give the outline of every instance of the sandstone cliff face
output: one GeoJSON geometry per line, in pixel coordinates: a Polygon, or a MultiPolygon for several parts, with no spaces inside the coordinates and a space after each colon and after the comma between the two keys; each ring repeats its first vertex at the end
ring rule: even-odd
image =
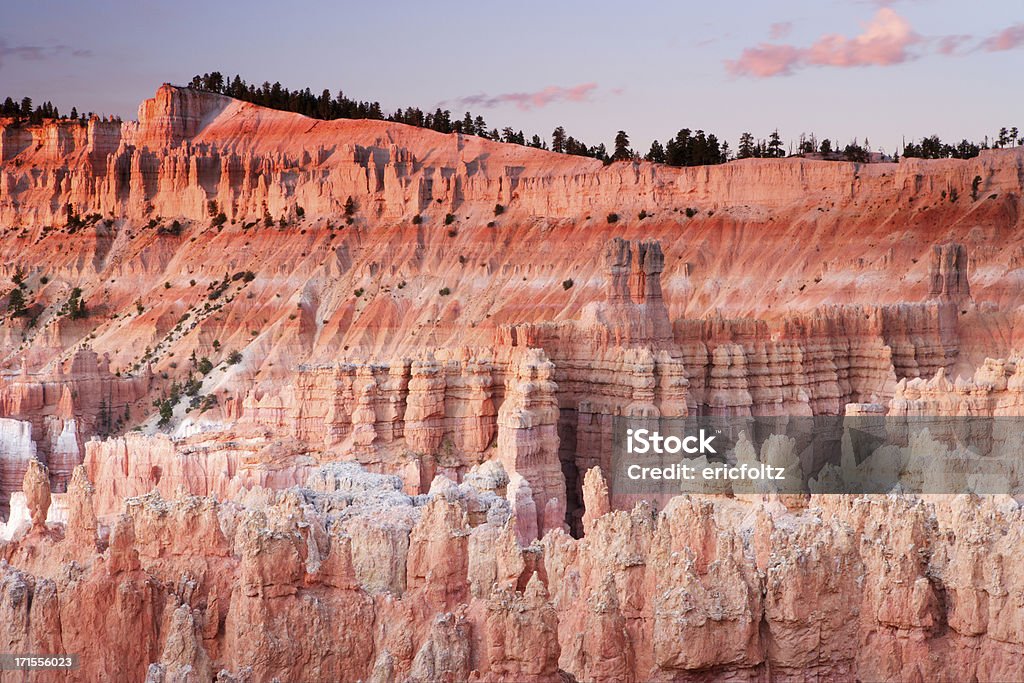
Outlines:
{"type": "Polygon", "coordinates": [[[208,680],[214,671],[231,680],[496,680],[555,681],[570,673],[578,680],[778,679],[1015,680],[1024,675],[1019,609],[1024,583],[1014,559],[1021,551],[1020,508],[1009,498],[812,497],[808,505],[791,510],[769,498],[677,497],[660,513],[643,504],[631,511],[610,511],[599,471],[588,472],[586,537],[576,540],[557,528],[529,547],[517,545],[508,513],[469,525],[466,491],[409,498],[385,478],[356,469],[320,473],[339,488],[318,492],[303,487],[267,496],[260,506],[184,495],[170,500],[155,494],[128,500],[121,516],[98,529],[88,509],[88,482],[76,475],[69,520],[43,534],[0,545],[0,637],[17,650],[81,652],[83,667],[69,679],[208,680]],[[356,569],[358,555],[401,568],[405,581],[386,586],[356,569]],[[395,546],[376,535],[352,533],[358,520],[388,520],[406,541],[395,546]],[[115,638],[126,639],[121,649],[107,646],[115,638]]]}
{"type": "MultiPolygon", "coordinates": [[[[610,466],[612,420],[618,416],[882,414],[1017,415],[1022,408],[1019,354],[1024,244],[1020,209],[1024,152],[990,151],[975,159],[869,164],[757,159],[692,170],[592,160],[374,121],[317,121],[168,85],[140,107],[138,122],[0,123],[0,278],[22,289],[27,310],[0,322],[0,517],[0,611],[0,637],[7,650],[82,653],[80,680],[556,680],[628,681],[729,679],[998,680],[1021,678],[1018,506],[1010,498],[687,497],[621,510],[599,474],[610,466]]],[[[921,457],[942,444],[913,444],[921,457]]]]}

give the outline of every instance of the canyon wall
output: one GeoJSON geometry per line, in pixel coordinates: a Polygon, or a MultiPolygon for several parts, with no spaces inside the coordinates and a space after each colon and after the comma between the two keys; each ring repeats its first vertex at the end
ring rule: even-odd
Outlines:
{"type": "MultiPolygon", "coordinates": [[[[771,497],[677,497],[660,513],[643,504],[630,511],[608,511],[607,491],[598,469],[588,472],[584,489],[589,511],[584,538],[574,539],[557,528],[525,548],[517,543],[511,504],[491,492],[439,479],[428,496],[406,496],[399,478],[368,474],[350,465],[326,467],[310,478],[311,487],[277,492],[255,488],[240,502],[185,495],[167,500],[157,493],[130,499],[109,525],[95,522],[92,487],[81,468],[71,480],[66,524],[36,525],[11,542],[0,542],[0,638],[17,651],[79,652],[83,667],[63,680],[314,680],[429,681],[448,680],[587,681],[860,679],[865,680],[1013,680],[1022,676],[1021,601],[1024,579],[1014,560],[1021,551],[1020,509],[1010,498],[813,497],[792,510],[771,497]]],[[[46,515],[46,478],[25,481],[35,515],[46,515]]]]}
{"type": "Polygon", "coordinates": [[[613,419],[620,416],[1017,415],[1021,408],[1020,309],[1024,302],[1024,150],[989,150],[975,159],[866,164],[771,158],[684,169],[633,161],[610,163],[379,121],[317,121],[167,84],[140,107],[138,121],[0,122],[0,518],[0,636],[9,651],[75,651],[84,656],[78,680],[586,680],[1020,679],[1019,507],[1011,497],[708,496],[628,506],[607,491],[613,419]]]}

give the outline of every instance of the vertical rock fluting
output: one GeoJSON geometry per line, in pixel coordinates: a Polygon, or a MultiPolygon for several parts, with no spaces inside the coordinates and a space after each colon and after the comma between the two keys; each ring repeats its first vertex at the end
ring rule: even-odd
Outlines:
{"type": "Polygon", "coordinates": [[[859,165],[798,160],[755,160],[696,169],[595,161],[376,121],[316,121],[167,85],[140,109],[139,124],[47,122],[37,127],[0,121],[0,224],[15,228],[2,241],[5,280],[27,263],[26,292],[40,325],[9,316],[0,335],[9,352],[0,384],[0,494],[23,488],[36,531],[0,546],[0,640],[21,651],[82,653],[80,680],[207,679],[223,667],[225,680],[560,680],[565,672],[587,681],[803,678],[889,680],[1010,680],[1024,678],[1020,509],[1010,498],[815,498],[799,505],[753,498],[676,498],[660,513],[645,505],[618,511],[597,466],[607,466],[615,415],[798,415],[889,410],[896,414],[1019,414],[1024,383],[1015,357],[983,362],[969,380],[953,380],[952,365],[990,346],[1016,344],[1021,294],[998,274],[1020,266],[1021,151],[988,151],[977,159],[859,165]],[[175,437],[134,434],[85,443],[91,435],[128,430],[152,414],[152,399],[185,377],[191,353],[215,361],[200,394],[221,404],[168,425],[175,437]],[[68,478],[68,525],[44,524],[46,492],[68,478]],[[970,204],[928,206],[943,188],[967,187],[978,174],[987,193],[970,204]],[[84,320],[58,314],[74,286],[90,303],[84,320]],[[388,475],[353,474],[320,459],[355,458],[388,475]],[[894,245],[880,255],[852,249],[848,237],[894,245]],[[226,271],[249,279],[211,297],[226,271]],[[1000,250],[983,243],[994,236],[1012,242],[1000,250]],[[984,264],[972,292],[966,272],[984,264]],[[235,348],[244,362],[221,364],[235,348]],[[447,210],[458,224],[440,228],[447,210]],[[622,216],[606,228],[604,211],[622,216]]]}
{"type": "MultiPolygon", "coordinates": [[[[524,515],[535,515],[535,525],[528,521],[525,529],[536,529],[541,535],[550,529],[561,529],[565,523],[565,482],[559,457],[557,386],[553,380],[554,366],[540,349],[527,349],[515,360],[506,384],[505,399],[498,412],[497,457],[509,474],[522,477],[529,489],[535,510],[522,510],[524,515]]],[[[526,543],[533,539],[523,538],[526,543]]]]}
{"type": "Polygon", "coordinates": [[[0,513],[4,518],[9,512],[9,504],[11,493],[20,489],[30,463],[36,460],[36,446],[32,439],[32,427],[30,423],[8,418],[0,418],[0,513]]]}
{"type": "Polygon", "coordinates": [[[970,288],[968,278],[968,256],[966,248],[962,244],[954,243],[933,246],[929,268],[929,298],[936,298],[946,301],[952,301],[957,303],[970,298],[970,288]]]}
{"type": "MultiPolygon", "coordinates": [[[[73,505],[66,534],[33,535],[0,547],[0,638],[18,649],[79,652],[83,666],[69,680],[125,679],[182,680],[220,670],[252,680],[559,680],[565,671],[580,680],[631,682],[708,677],[750,681],[771,677],[882,680],[1017,680],[1024,674],[1020,628],[1024,576],[1015,560],[1024,544],[1020,508],[1007,497],[818,497],[794,509],[762,498],[678,496],[659,514],[643,503],[630,511],[610,511],[600,471],[586,474],[586,535],[578,540],[555,528],[533,547],[520,547],[506,516],[494,515],[470,527],[467,504],[452,481],[424,501],[402,496],[386,476],[361,473],[357,466],[332,490],[282,492],[255,510],[239,503],[187,496],[167,501],[154,494],[133,500],[100,536],[110,539],[107,549],[76,546],[84,505],[73,505]],[[400,567],[408,582],[389,587],[358,567],[357,556],[400,567]],[[406,537],[406,546],[354,531],[357,518],[406,537]],[[108,642],[120,636],[127,645],[112,651],[108,642]]],[[[69,496],[89,490],[78,469],[69,496]]]]}
{"type": "Polygon", "coordinates": [[[26,503],[31,519],[33,530],[45,530],[47,517],[51,502],[51,492],[49,480],[49,474],[45,466],[37,460],[29,460],[25,474],[22,487],[25,494],[26,503]]]}
{"type": "Polygon", "coordinates": [[[441,365],[431,357],[426,359],[414,361],[412,365],[404,433],[410,448],[421,453],[436,453],[444,434],[445,394],[446,379],[441,365]]]}

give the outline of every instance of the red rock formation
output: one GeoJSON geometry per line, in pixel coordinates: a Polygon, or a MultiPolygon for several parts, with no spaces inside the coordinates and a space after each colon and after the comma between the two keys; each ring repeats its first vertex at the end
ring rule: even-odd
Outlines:
{"type": "MultiPolygon", "coordinates": [[[[678,497],[657,515],[646,506],[587,517],[587,536],[577,541],[556,528],[534,547],[519,547],[507,522],[497,520],[466,526],[468,508],[445,493],[420,502],[397,493],[380,475],[361,474],[351,469],[346,489],[282,493],[255,507],[186,496],[169,502],[153,495],[131,501],[111,528],[101,530],[110,547],[76,548],[76,564],[67,569],[59,559],[89,524],[85,506],[72,505],[67,530],[0,545],[0,637],[19,649],[80,652],[83,666],[70,680],[135,677],[175,681],[221,669],[254,682],[279,678],[310,680],[558,680],[564,671],[581,680],[653,680],[706,676],[756,681],[765,676],[879,679],[943,678],[1016,680],[1023,674],[1016,599],[1024,588],[1024,574],[1013,569],[1021,547],[1020,508],[1008,497],[821,497],[793,510],[762,498],[678,497]],[[338,522],[344,519],[402,519],[409,513],[419,520],[405,529],[408,552],[365,535],[349,535],[338,522]],[[352,561],[356,553],[376,553],[402,565],[410,580],[382,591],[360,577],[352,561]],[[104,643],[130,633],[132,645],[111,651],[104,643]]],[[[588,500],[599,510],[599,472],[587,475],[588,500]]]]}
{"type": "Polygon", "coordinates": [[[139,109],[139,122],[0,123],[0,279],[20,279],[29,315],[3,318],[0,337],[0,507],[20,488],[36,531],[18,521],[0,548],[0,639],[13,651],[82,653],[80,680],[208,680],[216,670],[222,680],[560,680],[565,673],[595,681],[799,678],[887,680],[1021,679],[1019,508],[1009,499],[675,498],[658,514],[649,505],[618,511],[596,467],[609,468],[615,416],[890,414],[1011,415],[1022,408],[1019,366],[1024,152],[990,149],[977,158],[864,165],[795,159],[753,160],[685,170],[633,161],[614,164],[380,121],[317,121],[167,84],[139,109]],[[68,514],[44,524],[49,487],[68,514]]]}
{"type": "Polygon", "coordinates": [[[31,460],[26,471],[22,489],[25,493],[27,506],[31,517],[33,529],[38,530],[45,529],[49,509],[51,501],[51,495],[48,471],[38,460],[31,460]]]}
{"type": "MultiPolygon", "coordinates": [[[[534,530],[542,535],[549,529],[562,528],[565,517],[565,484],[558,455],[559,444],[557,431],[558,409],[555,394],[557,387],[552,380],[554,366],[539,350],[528,350],[518,357],[514,374],[510,375],[503,402],[498,415],[498,440],[497,457],[508,473],[522,477],[532,497],[533,507],[521,511],[521,515],[534,515],[535,519],[527,523],[525,529],[534,530]]],[[[527,542],[533,539],[524,531],[520,540],[527,542]]]]}

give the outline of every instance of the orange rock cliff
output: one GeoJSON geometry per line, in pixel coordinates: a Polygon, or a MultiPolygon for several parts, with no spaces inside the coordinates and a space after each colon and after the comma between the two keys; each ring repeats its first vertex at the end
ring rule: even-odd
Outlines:
{"type": "Polygon", "coordinates": [[[1002,680],[1024,678],[1024,578],[1016,568],[1021,512],[1012,496],[811,496],[800,503],[767,495],[689,496],[624,509],[607,490],[614,416],[840,415],[864,410],[903,415],[1017,415],[1024,407],[1024,367],[1018,363],[1024,299],[1024,150],[991,150],[974,159],[868,164],[779,159],[680,169],[639,162],[600,161],[378,121],[320,121],[166,84],[139,108],[138,122],[0,120],[0,281],[23,292],[24,311],[9,310],[0,328],[0,635],[4,651],[80,653],[78,680],[519,680],[1002,680]]]}

